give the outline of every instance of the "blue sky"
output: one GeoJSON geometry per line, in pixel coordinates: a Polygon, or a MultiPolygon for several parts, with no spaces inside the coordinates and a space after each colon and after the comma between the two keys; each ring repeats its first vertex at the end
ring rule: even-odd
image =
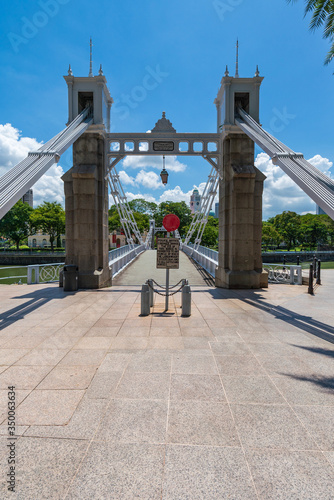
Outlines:
{"type": "MultiPolygon", "coordinates": [[[[61,75],[66,74],[70,62],[75,76],[89,75],[89,36],[93,38],[94,74],[102,63],[115,104],[112,110],[112,129],[116,132],[144,132],[151,129],[164,110],[178,132],[216,132],[216,110],[213,102],[226,66],[234,73],[235,43],[239,37],[240,49],[239,76],[253,76],[257,64],[264,79],[261,89],[261,123],[282,141],[333,176],[334,149],[332,117],[333,113],[333,64],[323,67],[323,60],[329,47],[321,32],[310,33],[308,29],[309,18],[303,19],[304,1],[289,6],[285,0],[210,0],[157,2],[152,0],[137,2],[126,0],[113,1],[97,0],[94,4],[85,0],[38,0],[5,2],[1,0],[1,59],[0,170],[1,175],[39,142],[45,142],[63,128],[67,118],[67,86],[61,75]],[[147,91],[145,97],[126,105],[126,95],[135,95],[135,88],[142,85],[149,70],[161,71],[161,80],[155,89],[147,91]]],[[[129,160],[119,167],[129,199],[140,196],[159,201],[167,199],[188,200],[190,190],[206,182],[210,167],[205,160],[191,157],[168,159],[169,183],[164,189],[157,180],[161,167],[161,158],[155,157],[139,164],[129,160]]],[[[314,210],[314,204],[256,147],[256,164],[267,175],[264,197],[264,218],[287,209],[303,212],[314,210]]],[[[72,166],[70,150],[61,159],[34,188],[36,204],[46,199],[62,201],[63,193],[61,174],[72,166]]]]}

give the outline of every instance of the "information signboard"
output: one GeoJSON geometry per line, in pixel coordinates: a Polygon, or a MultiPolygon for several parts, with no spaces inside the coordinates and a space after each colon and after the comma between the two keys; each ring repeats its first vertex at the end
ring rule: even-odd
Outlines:
{"type": "Polygon", "coordinates": [[[179,269],[179,238],[157,238],[157,269],[179,269]]]}

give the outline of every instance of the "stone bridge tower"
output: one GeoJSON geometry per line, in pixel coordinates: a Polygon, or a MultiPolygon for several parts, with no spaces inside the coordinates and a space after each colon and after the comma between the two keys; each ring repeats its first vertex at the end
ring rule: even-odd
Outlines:
{"type": "Polygon", "coordinates": [[[88,77],[74,77],[70,68],[65,80],[68,86],[68,93],[69,123],[87,106],[92,106],[93,123],[87,130],[73,145],[73,166],[63,177],[65,192],[66,230],[66,264],[73,264],[79,267],[79,288],[98,288],[110,286],[112,274],[109,268],[108,253],[108,190],[106,177],[106,135],[109,131],[110,125],[110,109],[113,101],[109,93],[106,80],[101,67],[98,75],[94,77],[91,70],[88,77]]]}
{"type": "Polygon", "coordinates": [[[239,105],[259,123],[259,91],[263,78],[259,76],[258,68],[253,78],[239,78],[238,65],[235,77],[230,77],[227,68],[215,101],[217,109],[217,128],[221,135],[223,156],[221,160],[222,177],[219,187],[219,262],[216,272],[216,286],[226,288],[259,288],[268,286],[267,275],[262,272],[261,242],[262,236],[262,200],[263,184],[265,177],[254,165],[254,142],[245,135],[235,123],[234,119],[239,105]]]}

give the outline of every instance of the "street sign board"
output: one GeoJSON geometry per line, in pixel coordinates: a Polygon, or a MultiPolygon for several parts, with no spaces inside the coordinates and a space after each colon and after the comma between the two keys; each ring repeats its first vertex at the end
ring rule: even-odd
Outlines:
{"type": "Polygon", "coordinates": [[[157,238],[157,269],[179,269],[179,238],[157,238]]]}

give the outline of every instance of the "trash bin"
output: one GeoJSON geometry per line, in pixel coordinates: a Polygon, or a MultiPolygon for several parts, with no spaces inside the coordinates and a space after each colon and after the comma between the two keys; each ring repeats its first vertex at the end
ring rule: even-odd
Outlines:
{"type": "Polygon", "coordinates": [[[64,291],[77,291],[78,289],[78,266],[74,265],[66,265],[65,267],[64,265],[63,276],[63,287],[64,291]]]}

